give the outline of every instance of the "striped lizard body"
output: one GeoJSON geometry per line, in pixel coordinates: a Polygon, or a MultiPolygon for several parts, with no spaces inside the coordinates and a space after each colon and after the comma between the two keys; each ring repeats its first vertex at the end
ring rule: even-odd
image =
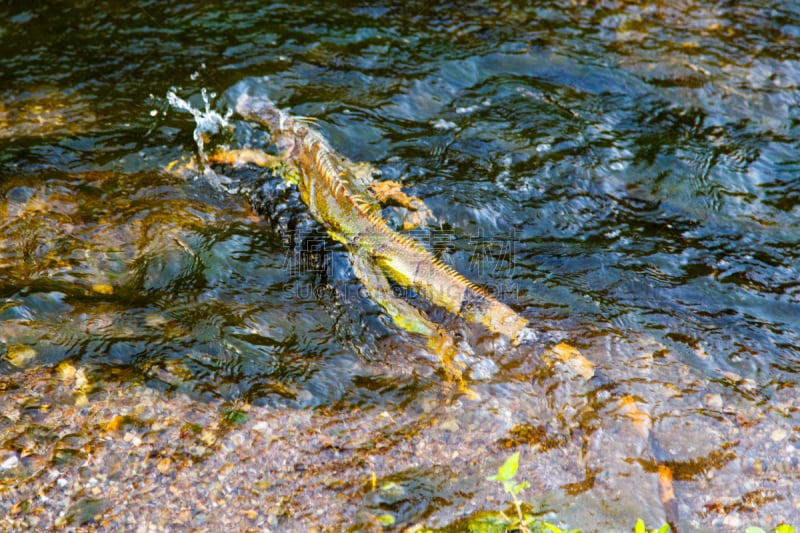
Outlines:
{"type": "MultiPolygon", "coordinates": [[[[432,321],[422,312],[393,293],[389,279],[405,288],[410,288],[433,304],[472,323],[481,324],[489,330],[506,337],[516,344],[526,335],[528,321],[506,305],[435,257],[414,239],[394,231],[381,216],[375,192],[380,184],[372,182],[371,172],[359,170],[359,166],[334,151],[323,136],[308,124],[310,120],[292,116],[265,97],[254,97],[243,93],[236,102],[236,112],[244,118],[267,127],[279,152],[278,158],[257,150],[232,150],[218,152],[210,158],[215,161],[235,164],[252,163],[264,166],[275,163],[284,168],[284,178],[297,184],[301,198],[314,218],[325,227],[331,237],[344,245],[350,254],[353,269],[371,298],[385,310],[399,327],[427,338],[429,347],[439,356],[446,371],[460,381],[461,374],[454,364],[455,344],[450,334],[432,321]]],[[[412,209],[419,208],[421,202],[396,191],[395,196],[405,199],[412,209]]]]}

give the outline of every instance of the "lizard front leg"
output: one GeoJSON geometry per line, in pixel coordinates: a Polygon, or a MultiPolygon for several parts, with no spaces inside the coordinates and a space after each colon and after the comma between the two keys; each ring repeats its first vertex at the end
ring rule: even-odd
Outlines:
{"type": "Polygon", "coordinates": [[[410,196],[401,190],[401,184],[393,181],[382,181],[380,182],[371,182],[370,188],[378,202],[385,205],[397,205],[408,210],[404,217],[403,224],[403,230],[411,230],[422,224],[426,224],[435,221],[435,218],[430,210],[419,197],[410,196]]]}
{"type": "MultiPolygon", "coordinates": [[[[235,167],[239,167],[249,164],[253,164],[258,166],[277,170],[281,168],[283,164],[283,160],[278,156],[268,154],[262,150],[252,149],[233,149],[217,148],[215,151],[207,156],[205,162],[229,165],[235,167]]],[[[201,170],[195,157],[188,158],[185,156],[166,164],[165,170],[170,173],[176,175],[196,174],[201,170]]]]}
{"type": "Polygon", "coordinates": [[[353,163],[346,160],[346,164],[353,177],[353,183],[358,193],[373,200],[377,205],[394,205],[404,209],[403,218],[403,230],[411,230],[423,224],[430,224],[434,222],[435,218],[429,209],[420,198],[408,195],[403,191],[400,183],[391,180],[375,181],[374,176],[379,175],[380,171],[368,163],[364,162],[353,163]]]}
{"type": "Polygon", "coordinates": [[[262,150],[254,149],[230,149],[218,148],[213,153],[208,156],[208,161],[214,163],[225,164],[233,166],[243,166],[247,164],[253,164],[261,167],[270,168],[278,168],[284,160],[279,156],[268,154],[262,150]]]}

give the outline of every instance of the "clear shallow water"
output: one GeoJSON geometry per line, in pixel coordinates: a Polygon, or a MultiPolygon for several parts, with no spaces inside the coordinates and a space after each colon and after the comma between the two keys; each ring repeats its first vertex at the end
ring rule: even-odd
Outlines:
{"type": "MultiPolygon", "coordinates": [[[[416,340],[395,334],[376,307],[360,295],[343,250],[324,239],[290,191],[270,177],[255,211],[243,196],[222,192],[203,179],[176,177],[163,170],[170,162],[194,152],[193,118],[168,104],[169,89],[202,108],[201,89],[217,92],[216,109],[224,114],[232,91],[263,91],[296,114],[315,117],[331,144],[354,161],[370,161],[389,179],[400,179],[432,208],[442,227],[415,233],[467,277],[498,292],[543,332],[543,343],[514,349],[478,340],[469,364],[481,403],[449,410],[465,443],[482,430],[509,440],[524,453],[524,472],[537,489],[530,505],[551,510],[575,527],[666,519],[654,482],[657,464],[672,464],[683,529],[730,527],[733,514],[743,523],[797,521],[798,469],[762,476],[754,463],[795,464],[800,348],[798,126],[798,6],[757,1],[724,8],[687,2],[641,6],[610,2],[595,6],[548,4],[526,9],[500,3],[353,7],[335,4],[296,6],[242,2],[226,6],[107,3],[44,6],[3,5],[0,44],[3,56],[0,155],[0,306],[2,373],[69,360],[104,378],[114,369],[161,391],[181,390],[200,402],[237,400],[284,409],[379,410],[397,416],[438,396],[441,374],[416,340]],[[559,339],[568,340],[596,365],[598,377],[585,382],[562,365],[547,366],[546,348],[559,339]],[[631,395],[653,422],[645,438],[630,428],[618,401],[631,395]],[[541,428],[556,446],[514,436],[519,427],[541,428]]],[[[423,473],[383,472],[412,479],[417,505],[396,508],[399,526],[426,518],[442,525],[463,516],[465,502],[484,493],[451,496],[442,503],[430,490],[448,476],[430,464],[423,473]]],[[[464,470],[478,477],[501,462],[508,449],[495,443],[464,470]]],[[[389,504],[367,494],[360,506],[370,509],[389,504]]],[[[254,171],[230,172],[237,179],[254,179],[254,171]]],[[[239,123],[233,142],[241,142],[247,128],[239,123]]]]}

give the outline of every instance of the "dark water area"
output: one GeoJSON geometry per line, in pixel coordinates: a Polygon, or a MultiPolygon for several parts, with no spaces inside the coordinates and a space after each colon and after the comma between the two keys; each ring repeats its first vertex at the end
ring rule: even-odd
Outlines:
{"type": "MultiPolygon", "coordinates": [[[[792,2],[538,2],[535,8],[500,2],[461,4],[402,3],[128,2],[0,2],[0,373],[4,379],[1,448],[24,464],[27,456],[10,436],[31,418],[10,393],[41,368],[78,368],[92,385],[87,408],[111,387],[145,387],[166,405],[176,395],[203,414],[235,404],[286,421],[286,431],[309,431],[301,462],[322,462],[331,449],[355,449],[362,462],[341,463],[337,475],[352,491],[326,485],[312,474],[258,492],[257,507],[290,506],[248,527],[277,530],[368,528],[388,512],[397,531],[419,525],[456,528],[476,510],[506,508],[501,491],[484,480],[513,451],[521,451],[520,476],[533,485],[523,496],[532,514],[585,531],[627,530],[641,516],[652,528],[668,520],[682,531],[741,530],[750,525],[800,524],[800,434],[800,4],[792,2]],[[514,347],[432,311],[432,317],[463,329],[473,351],[462,354],[466,378],[480,401],[443,391],[444,374],[417,337],[400,332],[364,294],[343,249],[324,235],[290,187],[263,169],[214,169],[235,179],[265,184],[256,202],[197,175],[173,173],[171,163],[197,154],[194,117],[167,102],[168,91],[224,115],[242,90],[265,94],[296,115],[312,117],[333,148],[354,161],[366,161],[425,201],[437,222],[410,233],[466,277],[493,292],[531,322],[540,340],[514,347]],[[577,348],[595,369],[590,379],[551,355],[561,340],[577,348]],[[665,504],[662,471],[671,471],[675,500],[665,504]],[[357,447],[343,435],[360,434],[357,447]]],[[[10,474],[1,472],[0,508],[9,513],[23,499],[39,506],[10,474]]],[[[240,147],[262,133],[231,115],[234,132],[206,140],[240,147]]],[[[278,448],[259,458],[267,471],[283,459],[278,448]]],[[[79,463],[49,467],[80,479],[79,463]]],[[[18,510],[10,529],[34,523],[18,510]]],[[[103,512],[114,529],[114,501],[103,512]]],[[[399,212],[387,207],[383,215],[396,224],[399,212]]],[[[215,527],[189,518],[187,527],[215,527]]],[[[277,432],[275,443],[294,438],[277,432]]]]}

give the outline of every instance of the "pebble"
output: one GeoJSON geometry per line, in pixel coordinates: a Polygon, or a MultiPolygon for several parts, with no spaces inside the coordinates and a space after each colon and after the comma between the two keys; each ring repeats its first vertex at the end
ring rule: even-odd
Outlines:
{"type": "Polygon", "coordinates": [[[724,406],[722,396],[719,394],[706,394],[704,398],[704,402],[707,407],[713,409],[720,409],[724,406]]]}
{"type": "Polygon", "coordinates": [[[443,430],[453,432],[458,432],[460,427],[459,422],[454,418],[452,418],[442,422],[439,427],[443,430]]]}
{"type": "Polygon", "coordinates": [[[168,457],[164,457],[157,462],[156,467],[158,471],[162,474],[167,474],[171,469],[172,464],[172,460],[168,457]]]}
{"type": "Polygon", "coordinates": [[[16,454],[12,454],[1,463],[0,464],[0,469],[5,470],[12,469],[18,466],[20,463],[18,456],[16,454]]]}
{"type": "Polygon", "coordinates": [[[245,438],[243,434],[239,432],[230,434],[224,443],[223,447],[227,452],[231,452],[240,446],[245,443],[245,438]]]}
{"type": "Polygon", "coordinates": [[[139,436],[134,433],[130,432],[126,432],[122,441],[130,443],[137,447],[142,446],[142,440],[139,436]]]}
{"type": "MultiPolygon", "coordinates": [[[[217,531],[225,519],[232,530],[285,531],[302,519],[321,531],[336,530],[334,524],[351,522],[353,510],[345,498],[350,487],[362,487],[372,468],[396,482],[386,481],[369,498],[390,500],[417,497],[419,488],[396,474],[459,459],[466,475],[475,476],[490,495],[497,489],[481,479],[496,471],[496,465],[487,465],[486,434],[506,435],[495,427],[533,421],[538,413],[565,413],[563,420],[577,420],[576,407],[570,404],[543,410],[494,393],[479,404],[462,399],[444,407],[437,393],[412,402],[411,414],[392,408],[332,413],[253,407],[249,424],[219,427],[219,405],[196,402],[181,394],[157,393],[123,384],[122,392],[98,392],[89,396],[91,409],[77,410],[67,401],[75,383],[61,383],[63,373],[77,381],[78,368],[64,368],[52,375],[57,381],[52,393],[50,379],[13,397],[18,407],[52,405],[46,414],[29,409],[19,417],[24,421],[34,415],[56,425],[59,435],[79,434],[90,440],[84,449],[93,451],[84,466],[77,460],[44,471],[37,481],[43,489],[21,484],[10,489],[16,500],[32,501],[25,523],[26,530],[53,529],[56,513],[84,497],[107,500],[111,508],[102,518],[112,525],[97,528],[133,531],[143,522],[143,531],[176,529],[217,531]],[[294,464],[309,464],[318,453],[326,464],[294,469],[294,464]],[[387,429],[401,439],[385,447],[387,429]],[[321,448],[314,435],[322,435],[330,446],[321,448]],[[241,455],[241,461],[224,453],[229,450],[241,455]],[[44,510],[34,515],[33,502],[44,510]]],[[[737,477],[738,461],[709,471],[707,477],[681,483],[686,503],[707,502],[704,490],[714,490],[714,501],[731,502],[738,495],[773,485],[789,496],[776,504],[769,501],[753,513],[714,511],[697,520],[695,530],[713,525],[722,530],[740,531],[752,523],[769,523],[761,517],[790,513],[800,503],[794,495],[797,466],[791,459],[800,457],[791,423],[777,417],[739,428],[703,417],[709,425],[676,449],[676,461],[707,454],[692,448],[698,439],[725,443],[726,431],[742,438],[750,448],[734,447],[749,475],[737,477]]],[[[521,446],[524,463],[538,476],[581,447],[567,443],[550,453],[535,453],[536,445],[521,446]]],[[[692,430],[699,422],[689,418],[665,424],[664,413],[688,417],[680,404],[657,410],[658,428],[665,447],[684,429],[692,430]]],[[[26,455],[24,462],[12,447],[20,444],[16,433],[7,431],[0,454],[0,477],[9,476],[18,463],[30,471],[37,455],[26,455]]],[[[679,398],[689,405],[724,406],[723,396],[704,392],[679,398]]],[[[648,415],[639,413],[645,401],[631,401],[631,420],[650,420],[648,415]]],[[[475,504],[495,509],[500,500],[477,495],[475,504]]],[[[586,443],[616,437],[599,429],[586,443]]],[[[597,395],[605,404],[617,396],[602,388],[597,395]]],[[[84,437],[70,437],[65,443],[83,443],[84,437]]],[[[4,505],[0,499],[0,516],[9,511],[4,505]]],[[[590,423],[603,420],[601,410],[590,423]]],[[[581,439],[585,428],[574,426],[581,439]]]]}
{"type": "Polygon", "coordinates": [[[723,525],[727,528],[731,530],[738,530],[742,525],[742,521],[738,514],[733,514],[733,513],[726,516],[723,521],[723,525]]]}
{"type": "Polygon", "coordinates": [[[269,433],[271,432],[269,423],[265,421],[258,421],[252,428],[252,430],[261,433],[269,433]]]}
{"type": "Polygon", "coordinates": [[[202,442],[209,446],[213,445],[216,441],[216,436],[212,430],[206,428],[201,431],[200,438],[202,442]]]}
{"type": "Polygon", "coordinates": [[[770,439],[775,442],[778,442],[784,440],[788,434],[786,430],[782,428],[777,428],[770,433],[770,439]]]}

